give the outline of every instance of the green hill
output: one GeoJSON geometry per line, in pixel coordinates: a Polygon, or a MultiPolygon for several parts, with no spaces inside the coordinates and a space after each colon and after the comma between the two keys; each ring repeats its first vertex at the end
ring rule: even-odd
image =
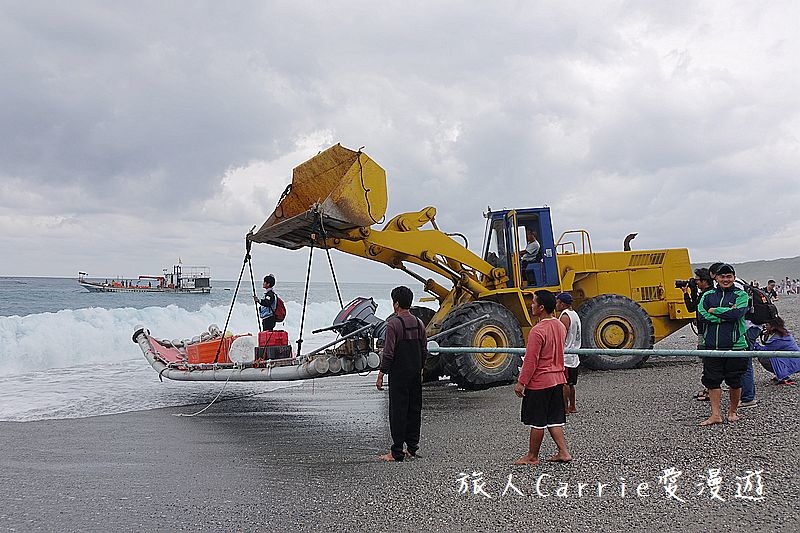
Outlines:
{"type": "MultiPolygon", "coordinates": [[[[763,287],[769,279],[774,279],[779,283],[788,276],[791,279],[800,279],[800,256],[797,257],[768,260],[752,261],[732,264],[736,271],[737,277],[749,281],[758,281],[763,287]]],[[[708,267],[708,263],[693,264],[693,268],[708,267]]]]}

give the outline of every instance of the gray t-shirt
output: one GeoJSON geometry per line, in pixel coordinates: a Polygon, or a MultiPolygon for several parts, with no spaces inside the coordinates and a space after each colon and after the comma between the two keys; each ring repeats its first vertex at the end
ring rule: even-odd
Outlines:
{"type": "Polygon", "coordinates": [[[540,245],[537,240],[533,240],[532,242],[528,243],[523,254],[521,258],[522,261],[531,262],[535,261],[540,248],[540,245]]]}

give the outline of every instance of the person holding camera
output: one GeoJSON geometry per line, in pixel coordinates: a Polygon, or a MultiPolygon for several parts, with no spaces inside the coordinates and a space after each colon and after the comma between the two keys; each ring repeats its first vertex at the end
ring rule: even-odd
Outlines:
{"type": "MultiPolygon", "coordinates": [[[[699,268],[694,271],[694,278],[687,280],[675,280],[676,288],[680,288],[684,293],[684,302],[688,311],[697,313],[695,321],[695,328],[697,335],[697,349],[700,350],[704,349],[704,336],[706,325],[707,325],[701,314],[697,312],[697,307],[703,294],[708,291],[714,289],[714,282],[708,268],[699,268]]],[[[697,401],[709,401],[707,389],[703,389],[694,396],[697,401]]]]}
{"type": "MultiPolygon", "coordinates": [[[[714,282],[708,268],[699,268],[694,271],[695,277],[686,281],[680,280],[676,281],[676,287],[681,289],[684,294],[684,302],[689,312],[696,312],[701,298],[704,293],[714,288],[714,282]]],[[[697,349],[703,349],[703,336],[706,324],[701,315],[697,314],[695,323],[698,337],[697,344],[697,349]]]]}

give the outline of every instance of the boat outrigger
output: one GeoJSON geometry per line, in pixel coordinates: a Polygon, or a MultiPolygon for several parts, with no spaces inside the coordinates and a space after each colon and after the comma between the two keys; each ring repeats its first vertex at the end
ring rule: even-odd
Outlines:
{"type": "Polygon", "coordinates": [[[370,298],[356,298],[337,315],[332,326],[313,332],[334,331],[340,334],[339,338],[304,355],[293,354],[284,331],[265,331],[256,336],[250,334],[240,335],[225,334],[215,325],[209,326],[208,331],[191,339],[157,339],[143,326],[137,326],[132,339],[137,343],[148,361],[161,377],[185,381],[290,381],[357,373],[377,369],[381,361],[376,351],[385,333],[385,322],[373,314],[378,305],[370,298]]]}
{"type": "Polygon", "coordinates": [[[171,292],[208,294],[211,290],[211,275],[210,268],[205,266],[186,266],[179,264],[173,266],[171,273],[168,269],[163,269],[163,274],[159,276],[141,275],[135,280],[117,279],[101,281],[88,281],[86,272],[79,272],[77,281],[80,286],[92,292],[171,292]]]}

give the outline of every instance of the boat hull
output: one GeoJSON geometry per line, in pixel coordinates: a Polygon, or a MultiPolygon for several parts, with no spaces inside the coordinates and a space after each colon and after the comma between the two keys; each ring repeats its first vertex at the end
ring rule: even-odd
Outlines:
{"type": "Polygon", "coordinates": [[[98,284],[84,281],[78,281],[79,285],[91,292],[112,292],[135,293],[149,292],[162,293],[188,293],[207,294],[211,292],[211,287],[191,288],[171,288],[149,287],[117,287],[109,285],[98,284]]]}
{"type": "Polygon", "coordinates": [[[296,358],[263,362],[256,366],[250,363],[220,363],[190,364],[186,362],[185,354],[181,349],[156,340],[144,327],[137,327],[132,340],[138,344],[145,358],[158,373],[160,378],[165,377],[172,380],[189,381],[292,381],[358,373],[379,368],[380,358],[374,353],[352,357],[341,356],[323,353],[310,357],[296,358]]]}

